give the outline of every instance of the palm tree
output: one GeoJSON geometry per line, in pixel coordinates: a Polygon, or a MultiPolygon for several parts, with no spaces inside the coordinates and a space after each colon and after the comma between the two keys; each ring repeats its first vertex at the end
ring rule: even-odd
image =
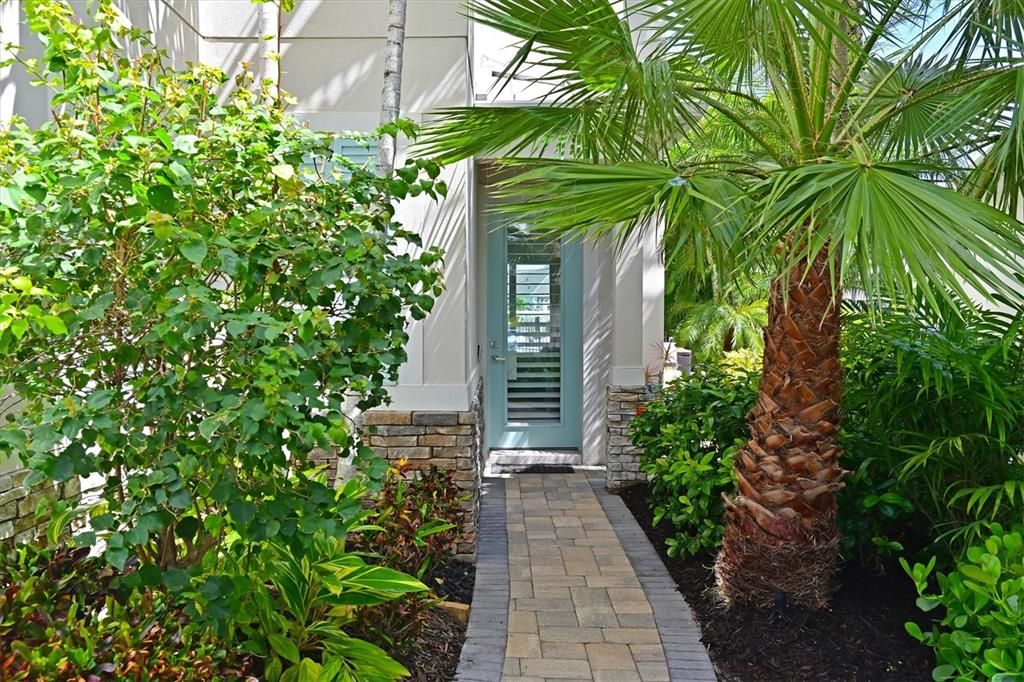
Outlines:
{"type": "Polygon", "coordinates": [[[743,279],[731,279],[715,287],[703,287],[695,291],[687,291],[681,287],[670,264],[666,264],[666,329],[670,330],[675,341],[692,352],[694,360],[698,363],[712,362],[732,351],[763,353],[763,335],[767,320],[767,287],[759,281],[747,281],[743,279]]]}
{"type": "Polygon", "coordinates": [[[711,263],[745,271],[755,261],[772,272],[760,394],[750,417],[751,438],[736,459],[738,491],[726,500],[726,532],[715,570],[726,598],[769,606],[782,596],[798,603],[821,607],[830,595],[838,551],[835,494],[844,478],[836,436],[840,420],[839,281],[854,276],[869,297],[922,298],[937,309],[946,301],[965,308],[975,299],[1003,295],[1019,304],[1021,297],[1012,285],[1024,249],[1017,214],[1024,184],[1024,113],[1018,105],[1024,85],[1019,36],[1024,34],[1022,5],[984,0],[645,0],[624,17],[611,0],[477,0],[470,5],[475,19],[517,37],[523,44],[504,75],[548,82],[551,92],[539,105],[451,109],[427,134],[426,149],[448,159],[489,154],[523,169],[505,188],[541,232],[622,238],[660,222],[673,239],[664,249],[685,254],[697,271],[711,263]]]}

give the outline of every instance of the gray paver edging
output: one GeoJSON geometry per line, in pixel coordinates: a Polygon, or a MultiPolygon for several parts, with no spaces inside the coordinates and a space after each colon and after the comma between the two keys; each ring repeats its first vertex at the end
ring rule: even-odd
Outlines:
{"type": "Polygon", "coordinates": [[[505,480],[500,478],[486,478],[481,487],[481,502],[478,525],[476,573],[473,599],[467,633],[456,674],[456,682],[496,682],[501,679],[506,650],[510,593],[505,480]]]}
{"type": "Polygon", "coordinates": [[[700,639],[700,631],[693,618],[691,610],[650,542],[621,498],[605,491],[603,478],[590,477],[590,483],[626,554],[652,608],[665,653],[670,679],[674,682],[715,682],[717,678],[708,653],[700,639]]]}

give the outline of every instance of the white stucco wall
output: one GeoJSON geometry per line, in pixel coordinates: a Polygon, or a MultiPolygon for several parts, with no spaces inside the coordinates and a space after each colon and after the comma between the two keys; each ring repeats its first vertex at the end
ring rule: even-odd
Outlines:
{"type": "MultiPolygon", "coordinates": [[[[45,91],[33,87],[30,83],[31,79],[19,64],[0,69],[0,125],[4,124],[15,114],[25,118],[30,124],[39,124],[47,119],[49,99],[45,91]]],[[[0,62],[5,60],[13,54],[2,48],[6,45],[12,44],[24,47],[17,53],[23,58],[38,57],[43,49],[30,33],[22,20],[21,0],[0,1],[0,62]]]]}

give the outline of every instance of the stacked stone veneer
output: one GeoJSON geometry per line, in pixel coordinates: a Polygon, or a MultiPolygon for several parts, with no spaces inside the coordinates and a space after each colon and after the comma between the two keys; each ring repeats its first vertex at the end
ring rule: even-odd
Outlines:
{"type": "Polygon", "coordinates": [[[413,470],[434,466],[451,471],[457,484],[468,495],[463,505],[462,533],[456,551],[459,558],[475,560],[480,491],[483,469],[482,413],[479,398],[471,411],[458,412],[373,410],[362,415],[362,428],[364,437],[377,454],[391,461],[406,459],[413,470]]]}
{"type": "Polygon", "coordinates": [[[653,392],[646,385],[624,386],[609,385],[607,389],[607,443],[606,488],[611,491],[617,491],[630,484],[646,480],[646,475],[640,471],[640,460],[643,450],[631,443],[628,434],[630,424],[639,411],[653,396],[653,392]]]}
{"type": "Polygon", "coordinates": [[[81,493],[80,483],[76,478],[63,483],[46,483],[30,488],[24,484],[29,472],[21,467],[0,472],[0,541],[21,543],[33,541],[42,531],[49,519],[36,517],[37,508],[45,501],[77,498],[81,493]]]}

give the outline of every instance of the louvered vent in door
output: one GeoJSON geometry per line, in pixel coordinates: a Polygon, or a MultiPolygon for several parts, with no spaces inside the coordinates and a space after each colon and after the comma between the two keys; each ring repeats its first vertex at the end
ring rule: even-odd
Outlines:
{"type": "Polygon", "coordinates": [[[562,372],[561,314],[562,310],[560,243],[527,238],[524,230],[510,224],[508,228],[507,257],[507,332],[506,364],[507,378],[507,419],[510,424],[531,424],[558,423],[562,416],[561,384],[562,372]]]}

